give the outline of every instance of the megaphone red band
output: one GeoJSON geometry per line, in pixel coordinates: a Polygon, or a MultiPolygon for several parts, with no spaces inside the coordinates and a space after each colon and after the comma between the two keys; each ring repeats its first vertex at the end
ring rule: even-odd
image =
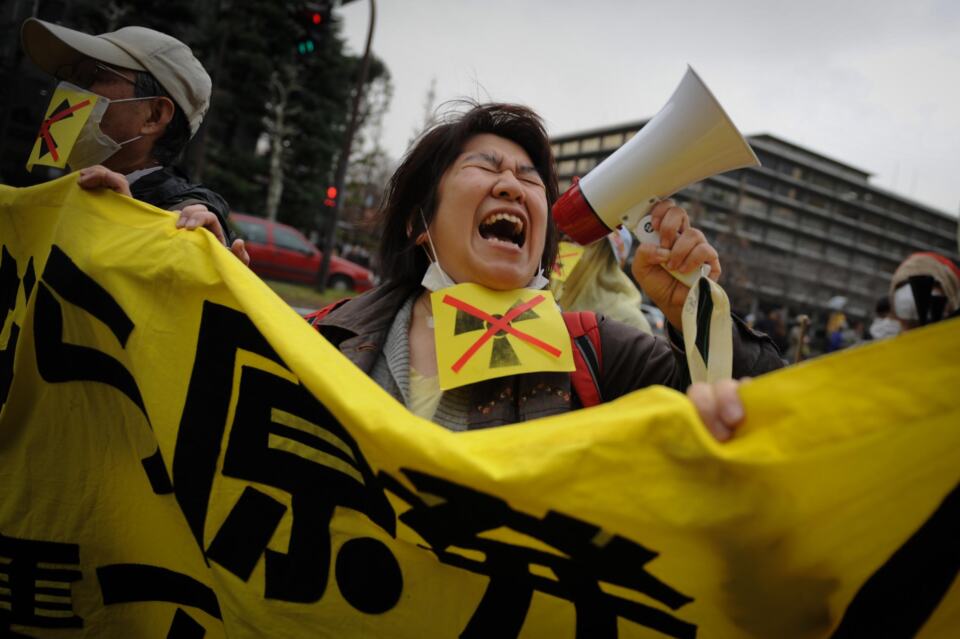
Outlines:
{"type": "Polygon", "coordinates": [[[559,229],[578,243],[582,245],[588,245],[604,237],[612,230],[606,226],[583,195],[576,180],[573,185],[556,201],[552,208],[552,214],[559,229]]]}

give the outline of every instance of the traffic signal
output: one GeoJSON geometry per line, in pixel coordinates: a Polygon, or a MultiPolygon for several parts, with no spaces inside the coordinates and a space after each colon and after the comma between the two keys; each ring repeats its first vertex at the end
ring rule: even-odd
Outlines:
{"type": "Polygon", "coordinates": [[[326,190],[326,197],[324,201],[324,205],[328,207],[333,207],[336,205],[337,189],[335,186],[329,186],[326,190]]]}
{"type": "Polygon", "coordinates": [[[320,40],[324,37],[324,32],[329,26],[332,20],[332,3],[308,2],[301,6],[294,16],[298,29],[297,34],[296,47],[298,55],[310,55],[319,47],[320,40]]]}

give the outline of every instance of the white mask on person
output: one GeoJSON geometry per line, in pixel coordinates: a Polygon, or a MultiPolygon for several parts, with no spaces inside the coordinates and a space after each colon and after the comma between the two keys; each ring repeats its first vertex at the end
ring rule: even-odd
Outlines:
{"type": "Polygon", "coordinates": [[[151,99],[156,96],[130,98],[113,100],[85,90],[66,82],[61,82],[60,85],[75,92],[89,94],[98,98],[94,105],[88,118],[81,129],[67,159],[67,165],[74,171],[99,164],[105,161],[121,150],[123,146],[142,137],[138,136],[122,142],[117,142],[102,131],[100,124],[104,114],[111,103],[127,102],[151,99]]]}
{"type": "Polygon", "coordinates": [[[910,283],[905,283],[895,290],[894,295],[894,312],[897,317],[904,320],[917,320],[918,316],[917,309],[910,283]]]}
{"type": "Polygon", "coordinates": [[[442,268],[439,263],[438,255],[429,232],[429,228],[422,210],[420,212],[431,251],[427,252],[430,263],[421,281],[421,285],[428,290],[434,292],[457,284],[442,268]]]}
{"type": "MultiPolygon", "coordinates": [[[[423,287],[432,292],[456,285],[456,283],[440,266],[435,247],[433,243],[425,217],[421,209],[420,214],[423,221],[433,257],[428,253],[429,265],[421,281],[423,287]]],[[[549,285],[549,279],[544,276],[544,271],[542,267],[527,285],[526,288],[541,290],[549,285]]]]}

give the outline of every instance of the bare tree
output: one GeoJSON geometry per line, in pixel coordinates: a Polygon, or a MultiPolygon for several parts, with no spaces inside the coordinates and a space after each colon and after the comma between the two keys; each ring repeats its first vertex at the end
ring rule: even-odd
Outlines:
{"type": "Polygon", "coordinates": [[[268,219],[275,221],[283,194],[284,182],[284,175],[290,143],[289,136],[295,132],[296,128],[289,124],[290,119],[300,112],[300,107],[291,101],[291,96],[300,89],[295,70],[292,64],[286,64],[272,71],[270,79],[270,99],[266,105],[266,114],[262,120],[269,144],[270,151],[266,203],[266,213],[268,219]]]}

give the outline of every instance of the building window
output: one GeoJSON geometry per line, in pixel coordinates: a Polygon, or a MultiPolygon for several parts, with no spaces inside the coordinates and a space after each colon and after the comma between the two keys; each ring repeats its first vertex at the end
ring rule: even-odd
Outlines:
{"type": "Polygon", "coordinates": [[[586,153],[590,152],[594,152],[600,150],[600,138],[595,136],[581,140],[581,152],[586,153]]]}
{"type": "Polygon", "coordinates": [[[797,248],[798,252],[813,257],[819,257],[822,253],[824,247],[823,243],[815,239],[801,236],[802,237],[798,237],[797,248]]]}
{"type": "Polygon", "coordinates": [[[619,148],[623,143],[623,133],[617,133],[613,134],[604,135],[602,139],[602,148],[605,150],[611,150],[619,148]]]}
{"type": "Polygon", "coordinates": [[[797,222],[797,212],[790,208],[782,206],[774,206],[771,210],[770,218],[793,227],[797,222]]]}
{"type": "Polygon", "coordinates": [[[825,233],[827,225],[825,221],[814,215],[807,214],[800,217],[800,222],[801,228],[821,234],[825,233]]]}
{"type": "Polygon", "coordinates": [[[747,212],[762,216],[765,216],[767,207],[766,202],[757,198],[745,195],[741,200],[741,210],[747,212]]]}
{"type": "Polygon", "coordinates": [[[770,169],[775,169],[777,165],[777,158],[767,152],[754,149],[758,159],[763,167],[770,169]]]}
{"type": "Polygon", "coordinates": [[[714,227],[719,230],[729,230],[729,222],[728,215],[726,212],[716,209],[708,209],[702,216],[698,216],[703,223],[714,227]]]}
{"type": "Polygon", "coordinates": [[[738,235],[756,240],[762,240],[764,226],[760,223],[747,219],[743,219],[738,226],[738,235]]]}
{"type": "Polygon", "coordinates": [[[837,264],[844,265],[848,264],[849,252],[845,249],[828,244],[826,252],[826,259],[830,262],[837,264]]]}
{"type": "Polygon", "coordinates": [[[576,168],[578,174],[583,175],[587,173],[596,166],[597,162],[596,158],[582,158],[577,161],[576,168]]]}
{"type": "Polygon", "coordinates": [[[573,175],[576,170],[576,160],[563,160],[557,164],[557,170],[559,175],[568,176],[573,175]]]}
{"type": "Polygon", "coordinates": [[[579,150],[579,141],[575,140],[563,143],[561,149],[561,155],[565,156],[570,155],[574,155],[578,154],[579,150]]]}
{"type": "Polygon", "coordinates": [[[772,190],[773,183],[772,179],[758,172],[750,171],[744,171],[746,184],[768,191],[772,190]]]}
{"type": "Polygon", "coordinates": [[[737,195],[734,191],[712,185],[709,185],[704,190],[704,197],[714,201],[728,206],[732,206],[736,203],[737,195]]]}
{"type": "Polygon", "coordinates": [[[768,243],[784,248],[789,249],[793,249],[793,235],[786,231],[773,227],[767,228],[767,239],[768,243]]]}
{"type": "Polygon", "coordinates": [[[831,237],[842,240],[842,241],[851,242],[856,238],[853,229],[841,224],[832,224],[830,227],[830,233],[831,237]]]}
{"type": "Polygon", "coordinates": [[[796,187],[786,183],[778,183],[775,188],[775,193],[782,196],[787,198],[796,200],[798,191],[796,187]]]}
{"type": "Polygon", "coordinates": [[[877,267],[877,263],[875,259],[866,255],[860,254],[854,254],[852,262],[853,266],[863,270],[872,271],[877,267]]]}
{"type": "Polygon", "coordinates": [[[806,195],[806,202],[811,206],[822,209],[827,209],[827,199],[823,196],[817,193],[810,191],[808,191],[806,195]]]}

